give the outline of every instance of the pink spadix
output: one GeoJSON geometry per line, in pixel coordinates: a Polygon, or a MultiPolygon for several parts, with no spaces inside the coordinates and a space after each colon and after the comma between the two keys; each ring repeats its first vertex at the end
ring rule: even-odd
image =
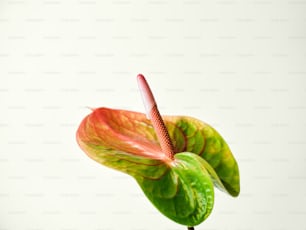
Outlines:
{"type": "Polygon", "coordinates": [[[145,78],[142,74],[137,75],[137,79],[140,91],[143,99],[144,105],[146,110],[147,118],[151,120],[153,126],[161,147],[162,151],[171,159],[173,159],[174,154],[175,154],[173,145],[172,144],[169,134],[160,114],[155,100],[152,92],[145,78]]]}

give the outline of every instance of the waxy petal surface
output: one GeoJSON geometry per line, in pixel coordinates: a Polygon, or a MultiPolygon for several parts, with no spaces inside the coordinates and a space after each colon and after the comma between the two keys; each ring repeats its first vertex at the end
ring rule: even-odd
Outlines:
{"type": "Polygon", "coordinates": [[[212,209],[214,196],[213,183],[219,188],[234,196],[239,195],[239,173],[238,166],[228,146],[221,136],[210,126],[194,118],[181,116],[162,116],[175,149],[174,159],[170,159],[167,155],[162,152],[152,124],[144,114],[135,112],[105,108],[99,108],[93,110],[81,123],[77,132],[77,140],[80,146],[89,157],[104,165],[124,172],[134,177],[148,198],[158,210],[171,219],[183,225],[192,226],[197,225],[207,218],[212,209]]]}

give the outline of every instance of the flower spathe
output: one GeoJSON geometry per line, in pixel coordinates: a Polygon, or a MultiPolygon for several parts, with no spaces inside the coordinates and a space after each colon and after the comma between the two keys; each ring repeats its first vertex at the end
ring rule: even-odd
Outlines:
{"type": "Polygon", "coordinates": [[[207,124],[197,119],[185,116],[162,116],[175,150],[174,158],[170,159],[167,155],[163,153],[150,120],[147,119],[145,114],[136,112],[106,108],[97,108],[84,118],[77,131],[77,140],[80,146],[87,155],[94,160],[106,166],[126,173],[135,178],[145,194],[157,209],[166,216],[176,222],[188,226],[195,226],[204,221],[212,211],[214,200],[214,185],[232,196],[238,196],[240,190],[238,165],[225,141],[216,130],[207,124]]]}

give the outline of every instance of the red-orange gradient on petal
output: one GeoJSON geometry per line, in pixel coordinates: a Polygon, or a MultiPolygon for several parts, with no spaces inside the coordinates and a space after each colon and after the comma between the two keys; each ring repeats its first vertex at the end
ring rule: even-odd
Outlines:
{"type": "Polygon", "coordinates": [[[151,121],[146,118],[145,114],[130,111],[110,109],[108,108],[97,108],[99,109],[94,109],[92,113],[85,117],[81,123],[77,132],[77,140],[81,148],[84,150],[85,145],[105,146],[106,148],[115,149],[129,154],[141,156],[159,160],[168,161],[170,160],[166,154],[162,152],[151,121]]]}

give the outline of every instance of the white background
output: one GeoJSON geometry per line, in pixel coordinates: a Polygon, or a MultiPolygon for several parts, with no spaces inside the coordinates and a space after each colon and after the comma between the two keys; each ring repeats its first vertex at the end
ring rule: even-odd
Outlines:
{"type": "Polygon", "coordinates": [[[87,107],[107,107],[145,111],[137,88],[136,75],[141,72],[146,76],[154,92],[162,114],[189,115],[210,123],[217,129],[229,144],[240,166],[241,180],[241,195],[236,199],[216,190],[215,205],[212,215],[196,229],[215,230],[266,230],[305,229],[306,203],[306,119],[306,0],[262,0],[172,1],[146,0],[142,1],[54,0],[29,1],[17,0],[0,0],[0,185],[0,230],[111,230],[115,229],[164,230],[186,229],[160,214],[144,196],[136,183],[131,177],[98,164],[86,157],[76,144],[75,133],[83,117],[90,112],[87,107]]]}

